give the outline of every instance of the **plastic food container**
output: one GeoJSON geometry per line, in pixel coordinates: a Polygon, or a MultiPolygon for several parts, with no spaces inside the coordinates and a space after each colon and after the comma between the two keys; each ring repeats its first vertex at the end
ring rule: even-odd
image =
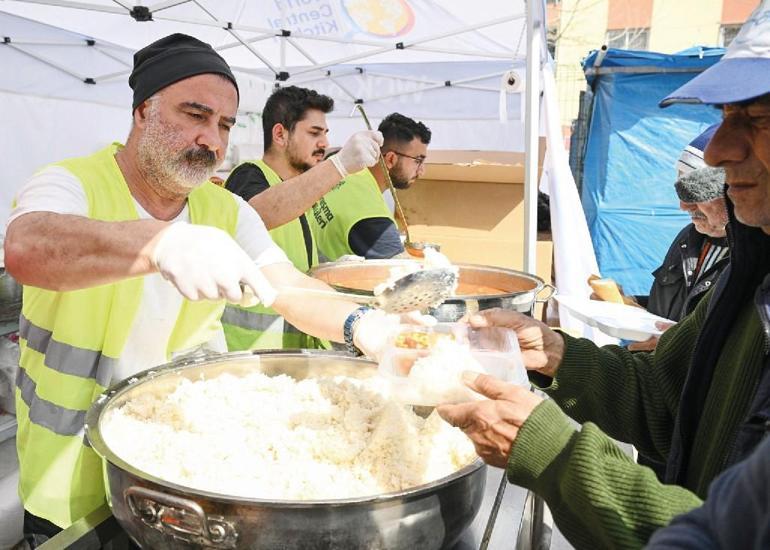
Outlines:
{"type": "Polygon", "coordinates": [[[402,325],[398,331],[390,337],[379,367],[379,372],[389,380],[392,398],[408,404],[427,406],[483,399],[484,397],[472,391],[463,383],[461,376],[463,371],[472,371],[486,373],[507,382],[525,386],[529,384],[515,332],[508,328],[492,327],[475,329],[463,323],[441,323],[431,327],[425,327],[402,325]]]}

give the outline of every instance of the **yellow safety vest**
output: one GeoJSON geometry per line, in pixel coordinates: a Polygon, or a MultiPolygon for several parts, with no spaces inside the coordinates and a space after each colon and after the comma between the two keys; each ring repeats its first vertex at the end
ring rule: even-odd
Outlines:
{"type": "MultiPolygon", "coordinates": [[[[320,340],[301,331],[289,323],[273,309],[258,305],[247,309],[229,303],[222,318],[228,350],[233,351],[256,349],[327,349],[331,346],[326,341],[320,340]]],[[[307,247],[299,218],[268,231],[273,240],[284,252],[298,270],[305,272],[318,263],[317,251],[312,232],[310,232],[312,256],[309,262],[307,247]]],[[[251,163],[261,170],[270,186],[280,185],[282,181],[278,174],[262,160],[251,163]]]]}
{"type": "Polygon", "coordinates": [[[319,201],[313,205],[311,223],[319,250],[328,258],[333,261],[344,255],[356,254],[349,245],[349,233],[357,222],[369,218],[387,218],[395,222],[392,214],[385,203],[378,185],[374,177],[367,168],[345,178],[319,201]]]}
{"type": "MultiPolygon", "coordinates": [[[[20,467],[19,494],[26,510],[65,528],[103,504],[105,496],[101,461],[84,439],[84,417],[90,405],[111,383],[114,367],[120,357],[134,321],[143,291],[143,277],[136,277],[87,289],[60,292],[25,286],[19,332],[21,353],[16,395],[18,429],[17,445],[20,467]]],[[[105,221],[122,221],[139,219],[132,197],[114,156],[120,145],[114,144],[90,156],[66,160],[59,163],[79,179],[88,201],[88,218],[105,221]]],[[[167,347],[167,359],[173,353],[190,349],[209,341],[221,328],[220,320],[225,301],[184,301],[167,347]]],[[[192,223],[217,227],[235,236],[238,217],[238,205],[229,192],[210,183],[205,183],[191,192],[187,201],[192,223]]]]}

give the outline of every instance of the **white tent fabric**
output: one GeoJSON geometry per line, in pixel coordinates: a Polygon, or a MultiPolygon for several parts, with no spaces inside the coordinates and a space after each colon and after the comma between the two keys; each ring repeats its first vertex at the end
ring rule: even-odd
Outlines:
{"type": "MultiPolygon", "coordinates": [[[[413,114],[425,118],[479,118],[479,113],[463,106],[496,104],[478,100],[479,95],[495,98],[500,86],[500,75],[506,70],[521,65],[524,58],[524,2],[487,1],[481,10],[459,0],[449,2],[388,0],[291,0],[263,1],[230,0],[222,1],[178,0],[150,5],[153,21],[137,22],[128,14],[142,6],[121,7],[125,2],[102,0],[74,2],[52,0],[48,2],[6,1],[0,4],[2,10],[93,37],[99,49],[106,40],[133,50],[171,32],[187,32],[215,46],[234,68],[257,74],[271,83],[277,81],[318,88],[322,79],[330,84],[332,97],[346,107],[359,98],[386,113],[394,110],[386,106],[390,100],[402,106],[431,108],[413,114]],[[323,30],[308,28],[306,20],[315,20],[323,30]],[[290,35],[281,37],[282,30],[290,35]]],[[[80,67],[81,74],[98,82],[125,82],[130,66],[121,72],[90,65],[80,67]]],[[[337,108],[337,116],[348,116],[349,108],[337,108]]],[[[497,118],[497,112],[486,111],[483,118],[497,118]]]]}
{"type": "MultiPolygon", "coordinates": [[[[381,117],[396,110],[424,121],[434,132],[434,148],[523,151],[525,146],[522,104],[527,44],[525,0],[442,0],[159,0],[146,6],[123,0],[0,0],[0,66],[8,68],[0,74],[0,119],[6,129],[0,142],[10,161],[0,171],[0,216],[5,220],[14,191],[35,168],[63,157],[87,153],[113,139],[124,139],[130,124],[131,93],[126,83],[133,51],[171,32],[189,33],[213,45],[235,69],[241,92],[239,126],[231,138],[233,145],[258,146],[261,105],[275,85],[297,85],[315,88],[335,98],[336,110],[329,118],[331,144],[339,146],[350,133],[363,128],[361,118],[351,113],[354,103],[363,102],[375,125],[381,117]]],[[[550,190],[573,184],[569,175],[560,135],[548,137],[549,158],[564,165],[550,172],[550,190]]],[[[532,3],[533,17],[540,23],[539,60],[545,64],[544,1],[532,3]]],[[[578,201],[562,201],[551,217],[571,211],[570,224],[585,223],[578,201]]],[[[573,254],[593,259],[590,241],[582,242],[578,248],[560,246],[565,258],[573,254]]],[[[572,261],[557,261],[557,280],[563,285],[562,272],[572,261]]],[[[578,277],[569,268],[564,277],[578,277]]],[[[546,86],[545,95],[556,93],[546,86]]],[[[575,233],[582,239],[588,231],[575,233]]]]}
{"type": "MultiPolygon", "coordinates": [[[[590,275],[599,273],[597,261],[592,247],[587,225],[582,209],[569,207],[581,203],[574,180],[568,164],[566,153],[563,147],[549,147],[546,153],[540,187],[543,192],[549,194],[550,200],[553,241],[558,244],[554,248],[554,268],[557,275],[559,294],[573,296],[589,296],[591,291],[587,281],[590,275]]],[[[544,98],[544,110],[548,143],[561,139],[561,127],[555,91],[556,84],[550,65],[543,68],[544,98]]],[[[618,343],[617,339],[604,334],[574,318],[564,306],[558,305],[560,326],[564,329],[581,336],[589,338],[600,344],[618,343]]]]}
{"type": "MultiPolygon", "coordinates": [[[[525,54],[524,1],[491,0],[477,7],[463,1],[349,0],[205,0],[177,0],[155,3],[146,8],[116,0],[53,0],[13,1],[0,1],[0,36],[6,37],[0,48],[0,64],[13,69],[0,73],[0,92],[39,97],[41,104],[53,98],[92,104],[95,115],[106,105],[128,108],[132,97],[126,83],[133,51],[170,32],[188,32],[214,45],[235,68],[241,91],[241,114],[258,113],[276,83],[310,86],[335,98],[336,109],[330,118],[331,144],[340,146],[349,134],[362,128],[361,119],[351,115],[354,102],[362,100],[374,124],[391,111],[401,111],[425,122],[434,132],[433,148],[524,151],[521,103],[525,54]],[[502,83],[501,75],[516,72],[518,86],[511,90],[502,83]],[[138,19],[151,14],[152,21],[139,22],[131,14],[138,19]]],[[[27,114],[25,110],[1,110],[6,127],[22,127],[31,116],[37,117],[37,132],[52,137],[44,151],[17,144],[21,151],[4,177],[18,183],[42,163],[75,153],[84,153],[103,143],[102,133],[114,132],[114,139],[123,139],[129,122],[113,125],[114,114],[94,116],[78,122],[63,108],[58,121],[27,114]],[[67,143],[58,144],[56,132],[67,127],[67,143]]],[[[241,116],[232,143],[262,147],[258,118],[241,116]]],[[[5,217],[8,199],[18,185],[2,186],[0,214],[5,217]]]]}
{"type": "MultiPolygon", "coordinates": [[[[133,51],[170,32],[188,32],[216,46],[236,70],[241,92],[241,113],[258,113],[275,83],[311,86],[335,98],[336,108],[330,119],[330,140],[340,146],[349,134],[362,128],[361,118],[350,116],[355,100],[362,100],[374,123],[390,112],[399,111],[424,121],[434,132],[433,148],[523,151],[520,98],[523,85],[505,94],[506,122],[500,123],[501,75],[512,70],[523,74],[524,2],[490,1],[481,10],[464,2],[403,1],[299,0],[258,1],[232,0],[181,0],[151,4],[152,21],[138,22],[128,14],[133,10],[141,12],[141,7],[108,0],[32,2],[0,1],[0,36],[7,37],[0,50],[0,64],[14,69],[0,73],[0,93],[81,101],[95,106],[106,105],[129,107],[132,96],[126,83],[133,51]],[[277,37],[284,27],[292,36],[277,37]],[[282,72],[289,75],[286,80],[275,80],[282,72]]],[[[41,155],[33,151],[15,158],[13,171],[4,177],[25,177],[43,161],[50,161],[72,153],[71,147],[49,148],[41,155]]],[[[69,142],[82,145],[82,153],[94,148],[94,138],[108,115],[69,126],[69,142]]],[[[260,121],[243,116],[232,145],[238,145],[242,135],[261,140],[261,133],[252,127],[260,121]]],[[[23,111],[7,111],[7,128],[25,124],[23,111]]],[[[122,140],[127,124],[120,124],[114,137],[122,140]]],[[[55,127],[38,126],[38,132],[51,134],[55,127]]],[[[15,191],[15,186],[3,186],[3,190],[15,191]]]]}
{"type": "Polygon", "coordinates": [[[128,49],[105,43],[97,47],[87,46],[86,36],[0,12],[0,36],[9,37],[10,41],[0,45],[0,99],[0,147],[4,160],[0,173],[0,220],[7,219],[15,191],[37,168],[54,161],[86,153],[127,135],[131,120],[125,106],[131,97],[125,82],[106,83],[100,86],[88,84],[74,75],[91,67],[103,71],[123,70],[130,63],[132,52],[128,49]],[[19,37],[18,44],[13,43],[13,37],[19,37]],[[49,44],[62,44],[54,48],[49,44]]]}

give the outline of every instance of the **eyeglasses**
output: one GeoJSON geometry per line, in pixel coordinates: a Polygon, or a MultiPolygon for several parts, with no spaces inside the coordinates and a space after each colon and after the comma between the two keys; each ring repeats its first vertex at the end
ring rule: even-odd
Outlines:
{"type": "Polygon", "coordinates": [[[423,156],[416,156],[418,157],[408,155],[397,151],[391,151],[394,153],[399,156],[405,157],[414,160],[418,168],[423,165],[427,157],[423,156]]]}

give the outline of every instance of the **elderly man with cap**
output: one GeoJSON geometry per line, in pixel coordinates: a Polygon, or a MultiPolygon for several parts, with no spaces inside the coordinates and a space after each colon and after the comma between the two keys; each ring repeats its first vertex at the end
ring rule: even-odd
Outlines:
{"type": "Polygon", "coordinates": [[[712,480],[721,472],[749,455],[768,432],[770,413],[770,370],[768,360],[770,325],[770,0],[763,0],[729,47],[723,59],[662,101],[662,106],[677,102],[720,105],[724,118],[704,153],[707,164],[725,169],[729,216],[730,265],[690,315],[664,333],[654,353],[631,352],[616,346],[597,347],[592,342],[555,331],[524,315],[500,310],[486,311],[470,320],[475,325],[508,326],[516,331],[531,380],[552,398],[545,400],[530,392],[483,375],[468,375],[467,384],[492,400],[438,407],[441,416],[467,433],[486,462],[506,468],[509,480],[544,496],[562,533],[578,548],[637,548],[643,546],[656,529],[701,503],[712,480]],[[643,453],[666,462],[665,483],[660,483],[650,469],[633,463],[614,443],[611,437],[634,444],[643,453]],[[578,431],[569,418],[585,423],[578,431]]]}
{"type": "MultiPolygon", "coordinates": [[[[729,248],[726,236],[727,213],[724,196],[724,170],[706,166],[701,160],[702,166],[690,171],[680,169],[680,174],[675,184],[676,193],[680,201],[680,208],[691,216],[692,223],[684,227],[674,240],[662,264],[653,274],[654,280],[646,307],[652,313],[678,322],[693,311],[705,293],[717,279],[729,261],[729,248]]],[[[716,129],[713,125],[693,143],[706,136],[706,143],[716,129]]]]}
{"type": "Polygon", "coordinates": [[[133,124],[125,146],[115,143],[91,155],[55,163],[40,170],[20,190],[6,231],[5,266],[25,287],[20,328],[21,357],[16,396],[21,499],[25,508],[25,537],[33,547],[102,505],[105,499],[100,458],[85,444],[83,431],[85,411],[107,386],[170,358],[202,349],[225,350],[220,318],[226,303],[243,300],[242,284],[305,332],[349,344],[375,356],[392,317],[358,308],[356,304],[324,299],[304,299],[275,293],[274,284],[321,289],[330,288],[296,270],[270,238],[261,219],[245,201],[207,181],[224,156],[239,101],[237,83],[226,62],[209,46],[190,36],[175,33],[136,52],[129,82],[134,91],[133,124]]]}
{"type": "MultiPolygon", "coordinates": [[[[719,124],[715,124],[702,133],[685,148],[677,162],[678,177],[675,183],[676,192],[680,201],[680,208],[691,216],[692,222],[683,228],[670,245],[662,264],[653,272],[654,281],[647,296],[635,296],[630,299],[654,314],[677,322],[692,312],[729,263],[729,247],[726,236],[727,212],[724,197],[724,170],[708,167],[703,159],[703,152],[719,124]]],[[[649,351],[654,350],[660,337],[653,336],[646,341],[631,343],[627,348],[633,351],[649,351]]]]}

